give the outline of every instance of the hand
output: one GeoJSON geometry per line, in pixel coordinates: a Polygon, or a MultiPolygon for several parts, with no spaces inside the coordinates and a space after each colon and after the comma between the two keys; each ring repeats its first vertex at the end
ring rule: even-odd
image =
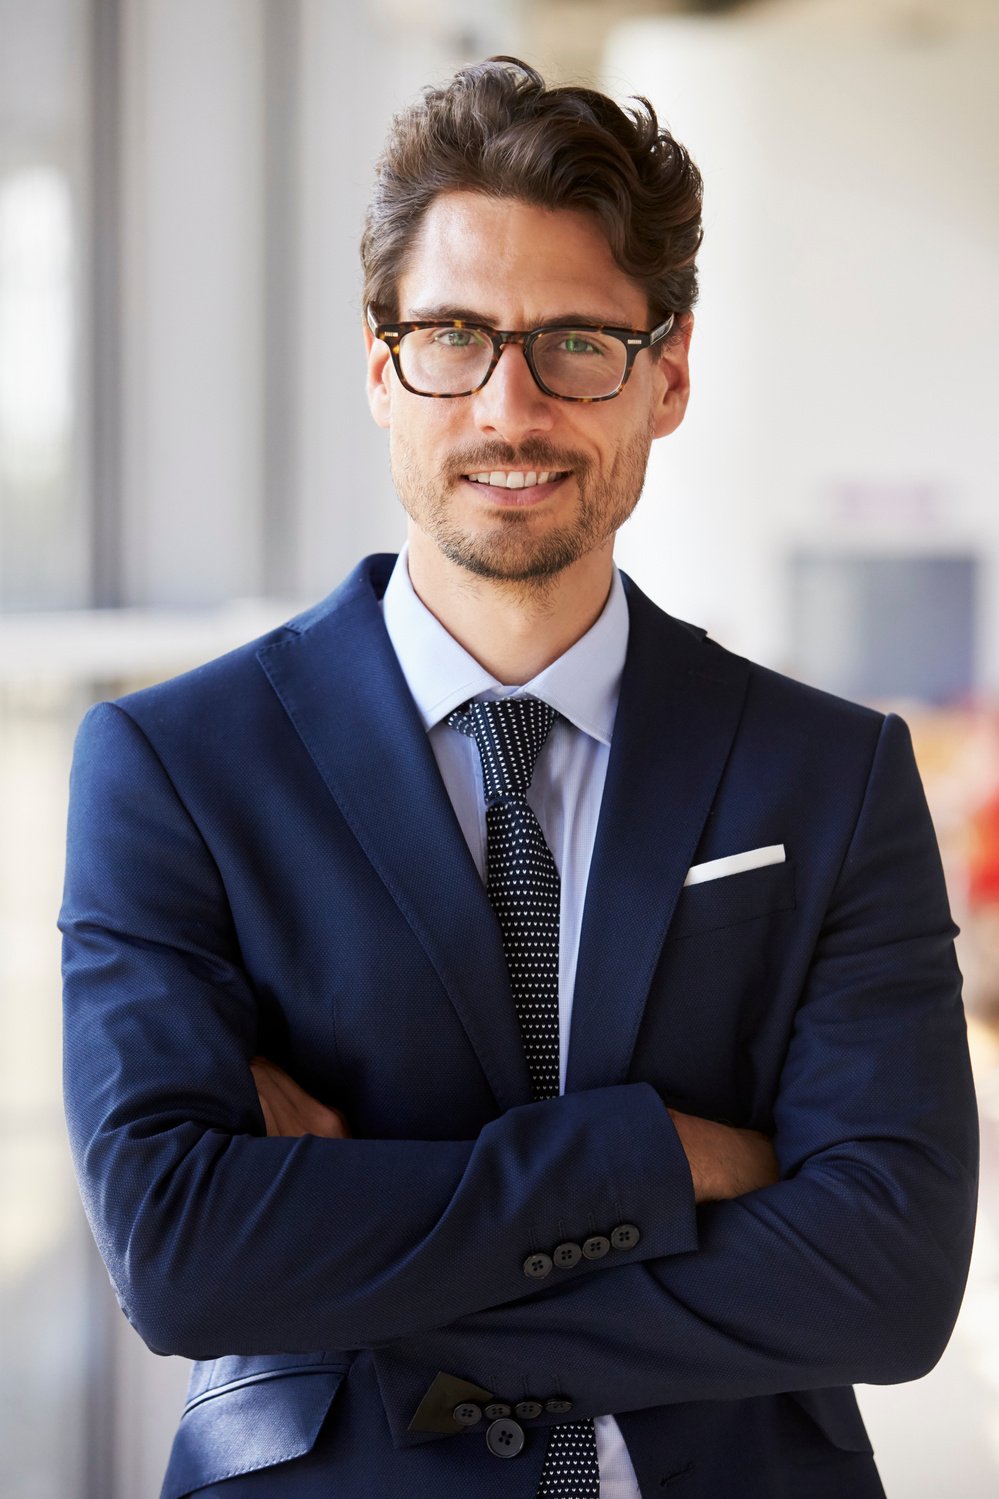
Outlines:
{"type": "Polygon", "coordinates": [[[779,1181],[778,1163],[770,1140],[760,1132],[726,1125],[680,1112],[670,1108],[669,1112],[688,1160],[697,1203],[732,1199],[779,1181]]]}
{"type": "Polygon", "coordinates": [[[295,1138],[309,1134],[332,1139],[343,1139],[351,1137],[347,1121],[339,1110],[325,1106],[306,1092],[282,1069],[262,1056],[256,1056],[249,1061],[269,1137],[295,1138]]]}

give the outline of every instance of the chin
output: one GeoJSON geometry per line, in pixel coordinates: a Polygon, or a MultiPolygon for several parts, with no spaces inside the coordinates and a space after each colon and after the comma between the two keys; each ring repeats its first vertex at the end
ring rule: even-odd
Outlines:
{"type": "Polygon", "coordinates": [[[599,543],[588,542],[575,533],[555,532],[545,537],[530,539],[525,536],[513,536],[508,531],[485,537],[477,537],[452,532],[438,533],[433,539],[446,557],[458,566],[477,577],[506,582],[528,582],[554,578],[572,566],[599,543]]]}

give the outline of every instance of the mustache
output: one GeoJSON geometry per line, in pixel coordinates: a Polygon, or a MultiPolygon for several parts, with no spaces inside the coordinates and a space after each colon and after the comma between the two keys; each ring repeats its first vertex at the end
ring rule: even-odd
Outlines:
{"type": "Polygon", "coordinates": [[[484,472],[503,467],[530,468],[557,472],[574,471],[581,474],[588,469],[589,463],[585,455],[574,450],[561,448],[541,438],[526,440],[517,446],[500,442],[484,443],[449,456],[445,464],[445,478],[457,479],[467,474],[484,472]]]}

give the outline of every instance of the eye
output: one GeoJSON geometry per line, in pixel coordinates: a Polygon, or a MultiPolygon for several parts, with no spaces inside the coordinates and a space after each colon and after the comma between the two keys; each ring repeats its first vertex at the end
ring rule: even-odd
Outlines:
{"type": "Polygon", "coordinates": [[[431,338],[435,346],[447,349],[462,350],[481,346],[483,340],[481,335],[469,329],[449,327],[436,330],[431,338]]]}
{"type": "Polygon", "coordinates": [[[602,355],[606,350],[591,337],[579,331],[570,331],[561,336],[558,345],[559,351],[572,355],[602,355]]]}

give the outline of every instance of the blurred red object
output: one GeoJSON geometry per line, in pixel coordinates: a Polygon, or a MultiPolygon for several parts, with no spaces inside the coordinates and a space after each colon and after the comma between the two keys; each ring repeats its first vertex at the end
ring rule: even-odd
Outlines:
{"type": "Polygon", "coordinates": [[[999,905],[999,790],[979,807],[970,820],[970,840],[968,864],[968,899],[971,907],[999,905]]]}

